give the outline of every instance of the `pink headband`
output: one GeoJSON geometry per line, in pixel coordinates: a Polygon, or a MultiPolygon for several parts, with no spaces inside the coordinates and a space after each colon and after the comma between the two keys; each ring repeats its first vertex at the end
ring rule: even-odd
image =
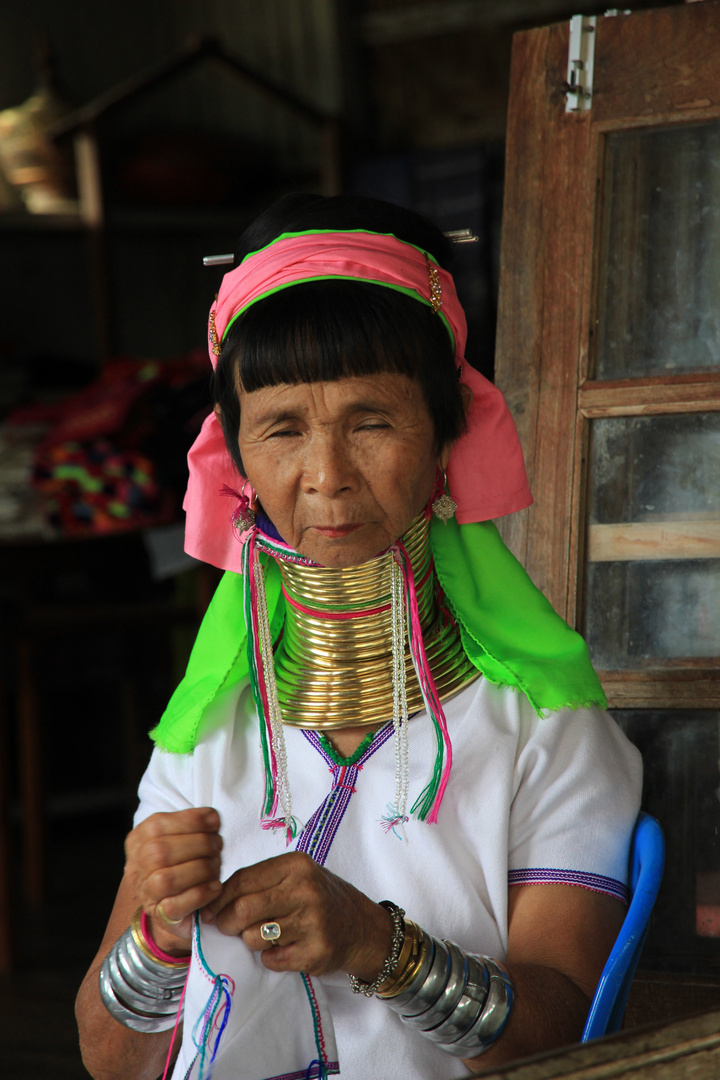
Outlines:
{"type": "MultiPolygon", "coordinates": [[[[468,415],[468,431],[452,448],[447,470],[448,488],[457,505],[456,518],[462,524],[503,516],[532,504],[519,438],[502,392],[464,361],[466,322],[451,276],[419,249],[390,235],[362,231],[322,232],[286,234],[265,248],[246,257],[240,265],[225,275],[209,318],[210,358],[215,367],[214,342],[221,342],[229,323],[251,304],[278,289],[317,278],[349,278],[374,282],[410,293],[425,303],[431,304],[431,267],[440,285],[442,304],[439,310],[452,331],[457,365],[461,366],[461,383],[471,388],[474,400],[468,415]]],[[[211,412],[188,455],[190,475],[184,503],[186,514],[185,549],[190,555],[224,569],[241,572],[241,549],[230,521],[234,507],[222,492],[223,487],[238,488],[238,476],[226,447],[220,425],[211,412]]]]}

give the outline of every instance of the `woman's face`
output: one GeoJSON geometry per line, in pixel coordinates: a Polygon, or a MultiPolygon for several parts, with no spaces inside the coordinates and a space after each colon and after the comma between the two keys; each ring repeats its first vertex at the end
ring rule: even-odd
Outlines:
{"type": "Polygon", "coordinates": [[[387,373],[329,381],[267,387],[250,393],[239,392],[241,415],[238,443],[246,473],[264,509],[285,541],[300,553],[321,564],[338,568],[368,561],[399,538],[428,501],[433,491],[437,466],[445,467],[449,451],[436,449],[433,423],[419,383],[403,374],[387,373]]]}

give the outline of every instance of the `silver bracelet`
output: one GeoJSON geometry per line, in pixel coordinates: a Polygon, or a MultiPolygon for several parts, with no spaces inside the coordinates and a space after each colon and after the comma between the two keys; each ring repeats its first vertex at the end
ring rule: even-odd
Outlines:
{"type": "Polygon", "coordinates": [[[373,996],[381,985],[393,974],[397,966],[405,935],[405,927],[403,917],[406,912],[390,901],[381,901],[380,906],[384,907],[390,914],[393,921],[393,933],[390,953],[386,959],[376,979],[371,983],[367,983],[356,976],[348,973],[348,977],[353,993],[360,993],[368,997],[373,996]]]}
{"type": "Polygon", "coordinates": [[[478,1057],[499,1038],[508,1020],[513,1002],[513,989],[508,973],[501,964],[491,958],[466,953],[453,942],[439,940],[422,931],[425,949],[425,959],[408,986],[398,997],[385,999],[389,1007],[399,1013],[402,1023],[416,1030],[449,1054],[464,1058],[478,1057]]]}
{"type": "Polygon", "coordinates": [[[104,1006],[113,1018],[124,1026],[140,1032],[151,1033],[170,1029],[175,1023],[174,1014],[167,1017],[151,1015],[141,1015],[128,1008],[117,996],[109,979],[106,969],[102,967],[100,975],[100,993],[104,1006]]]}
{"type": "Polygon", "coordinates": [[[143,1032],[157,1032],[167,1030],[174,1026],[188,970],[188,964],[183,962],[173,966],[154,960],[138,947],[129,927],[114,944],[102,964],[99,979],[100,996],[107,1010],[118,1022],[131,1029],[143,1032]]]}
{"type": "Polygon", "coordinates": [[[441,958],[433,966],[428,979],[420,988],[417,995],[401,1013],[402,1019],[406,1025],[421,1031],[429,1031],[441,1024],[451,1015],[463,994],[467,978],[467,966],[464,953],[452,942],[437,942],[440,948],[436,948],[436,956],[441,958]],[[446,959],[442,960],[442,951],[445,951],[446,959]]]}

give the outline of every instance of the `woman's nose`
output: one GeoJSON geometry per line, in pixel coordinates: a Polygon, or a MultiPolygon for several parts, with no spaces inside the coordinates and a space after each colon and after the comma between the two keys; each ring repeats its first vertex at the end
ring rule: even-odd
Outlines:
{"type": "Polygon", "coordinates": [[[346,440],[341,437],[315,437],[309,447],[304,466],[302,483],[305,491],[309,493],[316,492],[331,498],[345,491],[354,490],[358,484],[357,473],[349,453],[346,440]]]}

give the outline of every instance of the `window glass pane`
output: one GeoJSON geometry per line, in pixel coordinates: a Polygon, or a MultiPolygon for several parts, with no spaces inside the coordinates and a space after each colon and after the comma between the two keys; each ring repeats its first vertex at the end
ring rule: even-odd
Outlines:
{"type": "Polygon", "coordinates": [[[704,516],[720,518],[720,413],[688,413],[671,415],[603,418],[591,422],[589,510],[589,524],[679,519],[685,516],[704,516]]]}
{"type": "Polygon", "coordinates": [[[674,659],[712,659],[720,655],[720,559],[711,560],[616,562],[588,563],[586,581],[586,614],[584,632],[594,665],[601,670],[637,669],[656,666],[659,661],[674,659]]]}
{"type": "Polygon", "coordinates": [[[621,727],[642,752],[644,767],[643,808],[659,820],[665,833],[666,849],[665,871],[642,959],[642,968],[716,975],[720,961],[720,742],[719,737],[720,713],[702,710],[619,710],[614,714],[621,727]]]}
{"type": "Polygon", "coordinates": [[[670,129],[614,132],[606,136],[601,203],[601,225],[596,336],[595,379],[615,379],[719,369],[720,365],[720,120],[703,124],[678,126],[670,129]]]}
{"type": "Polygon", "coordinates": [[[703,659],[720,656],[720,413],[694,413],[670,416],[605,418],[592,421],[590,435],[584,629],[594,663],[603,670],[649,666],[659,660],[690,658],[703,659]]]}

